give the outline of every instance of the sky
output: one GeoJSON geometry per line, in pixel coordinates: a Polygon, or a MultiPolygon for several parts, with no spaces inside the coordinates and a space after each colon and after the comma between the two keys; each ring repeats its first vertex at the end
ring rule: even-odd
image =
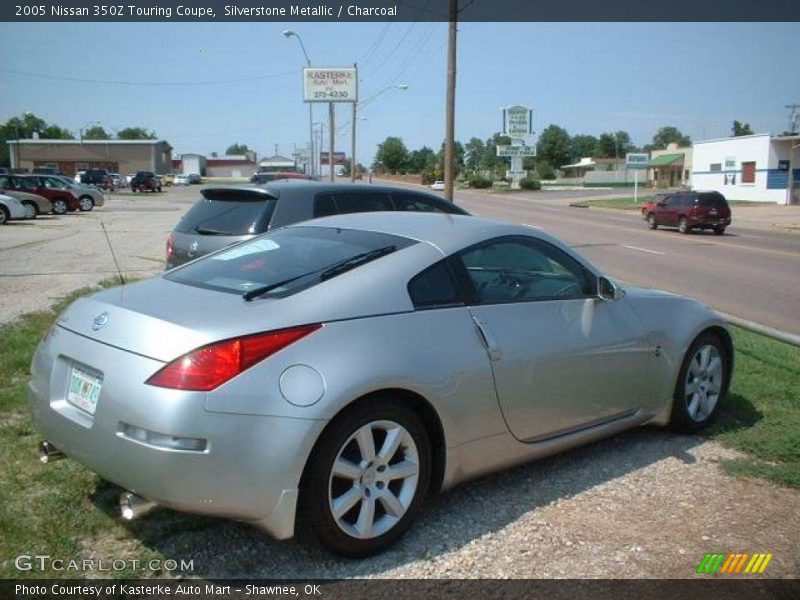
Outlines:
{"type": "MultiPolygon", "coordinates": [[[[361,100],[380,94],[359,113],[357,137],[359,162],[371,164],[377,144],[390,135],[401,137],[410,150],[426,145],[438,150],[444,137],[447,23],[382,23],[0,23],[0,122],[27,111],[75,132],[96,119],[108,132],[130,126],[144,126],[172,144],[175,153],[222,153],[233,142],[246,144],[263,156],[278,152],[289,156],[295,147],[307,146],[309,137],[308,108],[302,101],[301,70],[305,62],[298,40],[280,34],[286,28],[301,35],[313,66],[359,66],[361,100]],[[389,86],[409,85],[405,91],[389,86]]],[[[800,23],[462,23],[459,30],[456,137],[465,142],[473,136],[485,139],[501,128],[501,107],[520,103],[534,109],[534,129],[537,133],[553,122],[573,134],[626,130],[636,145],[648,143],[659,126],[674,125],[696,140],[729,136],[733,119],[749,122],[754,132],[783,132],[788,126],[787,103],[799,103],[800,23]]],[[[335,150],[350,153],[350,127],[344,125],[337,134],[335,150]]],[[[351,105],[337,105],[337,126],[350,120],[351,105]]],[[[313,120],[327,122],[327,105],[316,105],[313,120]]]]}

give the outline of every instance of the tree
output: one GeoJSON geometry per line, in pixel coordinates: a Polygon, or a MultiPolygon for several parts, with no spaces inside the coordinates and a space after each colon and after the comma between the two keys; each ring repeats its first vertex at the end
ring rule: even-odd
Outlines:
{"type": "Polygon", "coordinates": [[[624,131],[619,131],[612,133],[602,133],[598,139],[594,155],[600,158],[624,158],[627,153],[632,152],[637,148],[632,144],[629,134],[624,131]]]}
{"type": "Polygon", "coordinates": [[[544,161],[556,168],[558,168],[569,163],[572,155],[571,150],[571,142],[570,137],[565,129],[554,124],[552,124],[543,130],[539,137],[537,144],[537,156],[544,161]]]}
{"type": "Polygon", "coordinates": [[[244,155],[251,151],[246,144],[234,143],[225,150],[225,155],[244,155]]]}
{"type": "MultiPolygon", "coordinates": [[[[464,146],[460,141],[455,141],[453,147],[454,177],[456,177],[463,171],[465,163],[465,153],[464,146]]],[[[445,142],[443,142],[439,153],[437,157],[438,167],[443,175],[444,171],[445,142]]]]}
{"type": "Polygon", "coordinates": [[[10,166],[10,157],[8,141],[19,139],[29,139],[35,136],[45,139],[74,139],[73,135],[66,129],[53,124],[48,124],[45,120],[29,112],[20,117],[11,117],[4,124],[0,125],[0,165],[10,166]]]}
{"type": "Polygon", "coordinates": [[[665,150],[670,143],[676,143],[680,147],[691,146],[691,140],[690,136],[682,134],[679,129],[673,126],[663,126],[654,135],[651,144],[645,147],[648,150],[665,150]]]}
{"type": "Polygon", "coordinates": [[[510,159],[506,157],[497,157],[497,146],[510,145],[512,140],[508,135],[497,132],[492,137],[487,139],[484,145],[483,164],[483,169],[491,172],[494,176],[503,177],[507,169],[510,168],[510,159]]]}
{"type": "Polygon", "coordinates": [[[485,153],[485,144],[480,138],[474,137],[469,140],[465,146],[465,165],[468,170],[474,173],[482,169],[483,168],[485,153]]]}
{"type": "Polygon", "coordinates": [[[87,140],[108,140],[112,138],[105,130],[102,126],[98,125],[94,125],[83,132],[82,139],[87,140]]]}
{"type": "Polygon", "coordinates": [[[583,157],[589,157],[593,156],[596,150],[598,142],[598,138],[592,135],[577,134],[571,137],[571,161],[576,162],[583,157]]]}
{"type": "Polygon", "coordinates": [[[384,170],[392,173],[396,173],[403,170],[407,167],[409,159],[409,153],[401,138],[389,136],[378,147],[376,154],[374,166],[375,170],[384,170]]]}
{"type": "Polygon", "coordinates": [[[429,146],[423,146],[421,149],[412,151],[409,156],[408,167],[409,170],[414,173],[431,173],[437,168],[437,155],[429,146]]]}
{"type": "Polygon", "coordinates": [[[732,126],[732,135],[735,137],[749,135],[754,134],[748,122],[739,122],[738,120],[734,120],[732,126]]]}
{"type": "Polygon", "coordinates": [[[156,139],[156,133],[153,131],[149,131],[141,127],[128,127],[119,131],[116,138],[123,140],[139,140],[156,139]]]}

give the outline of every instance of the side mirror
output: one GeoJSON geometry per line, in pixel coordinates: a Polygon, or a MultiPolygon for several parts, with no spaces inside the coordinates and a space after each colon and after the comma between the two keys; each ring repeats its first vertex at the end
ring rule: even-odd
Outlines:
{"type": "Polygon", "coordinates": [[[617,301],[625,296],[624,290],[610,279],[604,276],[598,278],[598,290],[597,294],[600,299],[608,301],[617,301]]]}

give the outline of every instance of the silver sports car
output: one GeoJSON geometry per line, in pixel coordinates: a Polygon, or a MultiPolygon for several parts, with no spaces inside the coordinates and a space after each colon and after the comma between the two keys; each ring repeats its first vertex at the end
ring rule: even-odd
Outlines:
{"type": "Polygon", "coordinates": [[[123,516],[133,518],[155,505],[251,522],[278,538],[291,538],[297,524],[310,528],[327,548],[344,555],[362,556],[384,550],[407,530],[427,496],[464,480],[648,423],[695,431],[710,422],[726,395],[733,364],[733,343],[722,319],[698,302],[663,292],[619,286],[568,247],[537,228],[455,215],[408,213],[368,213],[337,216],[289,226],[220,251],[146,281],[104,291],[73,303],[43,340],[33,360],[29,402],[37,426],[47,441],[41,445],[43,463],[67,455],[123,488],[123,516]]]}

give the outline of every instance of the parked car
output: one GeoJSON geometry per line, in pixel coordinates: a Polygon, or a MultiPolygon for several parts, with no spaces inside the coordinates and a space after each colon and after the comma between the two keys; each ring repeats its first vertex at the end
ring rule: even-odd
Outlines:
{"type": "Polygon", "coordinates": [[[133,192],[142,192],[146,191],[155,192],[161,192],[162,188],[161,183],[157,176],[152,172],[144,171],[138,171],[131,181],[130,187],[133,192]]]}
{"type": "Polygon", "coordinates": [[[122,188],[126,187],[127,183],[125,177],[118,173],[110,173],[109,175],[111,179],[112,185],[115,188],[122,188]]]}
{"type": "Polygon", "coordinates": [[[680,232],[686,234],[693,229],[711,229],[716,235],[722,235],[731,222],[731,213],[730,208],[725,198],[721,193],[713,191],[708,192],[682,191],[658,195],[655,200],[646,204],[642,210],[642,215],[651,229],[655,229],[659,226],[668,226],[677,227],[680,232]]]}
{"type": "Polygon", "coordinates": [[[167,174],[163,175],[157,175],[157,177],[160,181],[163,186],[170,186],[174,185],[174,180],[175,176],[172,174],[167,174]]]}
{"type": "Polygon", "coordinates": [[[166,252],[168,269],[226,246],[292,223],[335,214],[368,211],[408,211],[439,212],[464,215],[468,213],[456,205],[431,194],[402,188],[314,182],[294,180],[273,182],[263,187],[247,186],[231,186],[207,187],[201,190],[202,198],[184,215],[168,238],[166,252]]]}
{"type": "Polygon", "coordinates": [[[176,174],[173,179],[174,183],[176,186],[180,185],[184,186],[189,185],[188,176],[184,174],[176,174]]]}
{"type": "Polygon", "coordinates": [[[57,167],[36,167],[32,169],[32,174],[55,175],[59,175],[61,174],[57,167]]]}
{"type": "Polygon", "coordinates": [[[80,196],[75,190],[66,186],[55,176],[27,175],[2,175],[0,179],[0,187],[39,195],[48,199],[52,205],[52,210],[54,214],[62,215],[79,209],[81,205],[80,196]]]}
{"type": "Polygon", "coordinates": [[[6,224],[11,220],[28,218],[26,209],[18,199],[4,193],[0,193],[0,225],[6,224]]]}
{"type": "Polygon", "coordinates": [[[80,170],[76,172],[76,174],[73,180],[77,183],[81,183],[82,176],[84,175],[86,171],[84,170],[80,170]]]}
{"type": "MultiPolygon", "coordinates": [[[[60,182],[73,191],[78,196],[79,202],[79,209],[83,211],[90,211],[95,207],[104,207],[105,199],[103,192],[94,186],[76,183],[70,178],[65,176],[52,176],[52,178],[60,182]]],[[[56,183],[51,181],[50,185],[56,185],[56,183]]]]}
{"type": "Polygon", "coordinates": [[[443,181],[439,181],[437,180],[430,186],[433,191],[444,191],[445,189],[445,182],[443,181]]]}
{"type": "Polygon", "coordinates": [[[735,353],[725,321],[704,305],[676,295],[616,284],[571,248],[537,228],[451,214],[369,213],[336,216],[282,228],[150,279],[75,301],[40,344],[33,359],[29,401],[36,427],[47,441],[41,450],[45,461],[64,453],[129,492],[121,498],[129,518],[158,503],[177,510],[249,521],[280,539],[292,537],[298,523],[307,526],[330,551],[349,556],[367,556],[388,548],[409,528],[427,497],[470,478],[646,424],[667,425],[693,433],[708,425],[726,399],[735,353]]]}
{"type": "Polygon", "coordinates": [[[293,172],[257,172],[250,179],[250,183],[257,184],[263,184],[284,179],[291,179],[314,180],[312,176],[303,173],[293,172]]]}
{"type": "Polygon", "coordinates": [[[14,189],[7,189],[3,188],[3,179],[0,175],[0,193],[18,199],[25,209],[25,219],[34,219],[41,214],[49,214],[53,212],[53,207],[51,202],[45,197],[38,194],[23,191],[14,189]]]}
{"type": "Polygon", "coordinates": [[[103,169],[88,169],[80,176],[80,183],[88,185],[92,185],[102,189],[113,189],[112,180],[107,170],[103,169]]]}
{"type": "Polygon", "coordinates": [[[188,183],[193,185],[196,184],[200,184],[202,181],[201,175],[196,173],[191,173],[187,175],[188,183]]]}

